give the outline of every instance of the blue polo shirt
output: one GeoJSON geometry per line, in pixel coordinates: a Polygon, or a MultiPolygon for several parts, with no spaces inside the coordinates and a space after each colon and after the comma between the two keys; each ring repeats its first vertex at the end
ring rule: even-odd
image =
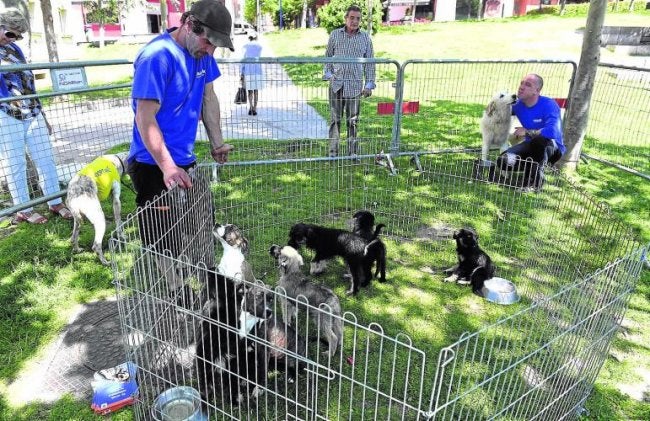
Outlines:
{"type": "MultiPolygon", "coordinates": [[[[133,110],[136,111],[137,99],[156,100],[161,106],[155,118],[163,134],[166,147],[177,165],[187,165],[195,162],[194,145],[201,111],[205,85],[217,79],[221,75],[213,56],[207,55],[199,59],[193,57],[168,34],[176,28],[172,28],[167,32],[156,37],[139,52],[134,63],[134,77],[132,89],[133,110]]],[[[155,165],[155,161],[145,146],[134,121],[133,136],[128,159],[143,163],[155,165]]]]}

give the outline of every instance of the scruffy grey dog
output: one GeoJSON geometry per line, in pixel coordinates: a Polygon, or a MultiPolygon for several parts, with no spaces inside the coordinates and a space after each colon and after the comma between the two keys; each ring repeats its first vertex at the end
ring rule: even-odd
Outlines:
{"type": "Polygon", "coordinates": [[[81,251],[78,244],[79,234],[84,215],[95,228],[95,234],[92,249],[98,256],[101,263],[105,265],[109,264],[102,252],[102,243],[106,228],[105,216],[101,206],[101,201],[107,199],[111,194],[113,203],[113,210],[116,227],[121,224],[121,203],[120,199],[121,189],[120,180],[125,171],[124,160],[128,154],[125,152],[114,155],[102,155],[83,168],[71,179],[68,185],[66,203],[74,218],[74,222],[71,240],[75,252],[81,251]]]}
{"type": "Polygon", "coordinates": [[[456,241],[456,248],[458,264],[450,268],[445,270],[445,274],[451,275],[444,279],[445,282],[456,282],[464,285],[471,284],[473,292],[482,297],[482,290],[485,280],[490,279],[494,276],[496,269],[489,256],[478,246],[478,235],[474,230],[467,228],[463,228],[454,232],[453,237],[456,241]]]}
{"type": "Polygon", "coordinates": [[[517,97],[515,94],[511,94],[504,92],[500,92],[493,97],[484,111],[480,124],[482,135],[482,154],[481,158],[485,163],[490,147],[499,146],[500,152],[504,152],[508,146],[508,138],[510,129],[512,112],[512,106],[516,101],[517,97]]]}
{"type": "Polygon", "coordinates": [[[236,225],[230,224],[216,224],[213,234],[223,247],[224,251],[221,259],[217,268],[219,272],[226,276],[238,281],[244,280],[250,282],[255,282],[255,278],[251,266],[244,258],[248,253],[249,249],[249,245],[241,230],[236,225]]]}
{"type": "MultiPolygon", "coordinates": [[[[272,245],[269,252],[277,261],[280,276],[278,286],[283,288],[289,297],[294,299],[299,296],[304,296],[310,306],[331,311],[332,315],[309,311],[310,315],[319,332],[328,343],[328,353],[330,357],[335,354],[343,334],[343,326],[341,318],[341,307],[339,299],[333,291],[325,286],[310,281],[302,272],[300,268],[303,264],[303,260],[300,254],[291,246],[272,245]]],[[[285,299],[282,305],[283,316],[286,323],[290,325],[296,311],[292,303],[285,299]]]]}

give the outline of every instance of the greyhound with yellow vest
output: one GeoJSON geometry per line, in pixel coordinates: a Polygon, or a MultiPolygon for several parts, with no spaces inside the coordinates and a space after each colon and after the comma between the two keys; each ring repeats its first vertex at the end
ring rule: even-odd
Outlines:
{"type": "Polygon", "coordinates": [[[92,249],[98,256],[103,265],[109,264],[102,252],[102,243],[106,228],[105,216],[100,203],[111,195],[113,200],[113,210],[116,227],[121,224],[121,203],[120,199],[121,189],[120,179],[125,172],[124,159],[128,156],[126,152],[113,155],[102,155],[82,168],[69,182],[67,194],[66,203],[73,215],[74,223],[71,240],[74,252],[81,252],[78,243],[80,229],[84,215],[94,227],[95,233],[92,249]]]}

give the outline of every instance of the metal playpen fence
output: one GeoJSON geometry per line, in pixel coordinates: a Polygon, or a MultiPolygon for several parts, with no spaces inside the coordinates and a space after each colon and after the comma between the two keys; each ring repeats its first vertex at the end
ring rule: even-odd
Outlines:
{"type": "MultiPolygon", "coordinates": [[[[137,419],[155,418],[154,401],[163,391],[180,385],[200,389],[203,415],[211,419],[576,419],[603,363],[645,259],[645,250],[635,243],[627,228],[560,174],[549,170],[542,191],[535,193],[518,188],[516,177],[496,182],[476,173],[476,155],[463,153],[403,154],[392,159],[393,169],[374,157],[243,162],[217,166],[199,166],[192,175],[196,184],[188,191],[173,189],[127,218],[111,244],[115,280],[128,358],[138,363],[140,392],[135,409],[137,419]],[[307,341],[302,353],[279,345],[263,335],[238,336],[241,320],[209,317],[216,297],[209,298],[222,248],[211,235],[215,223],[234,223],[242,229],[251,246],[247,258],[258,280],[257,287],[268,300],[269,306],[280,318],[279,304],[288,297],[277,285],[277,268],[267,249],[273,244],[286,245],[289,228],[297,221],[347,229],[350,216],[359,209],[369,209],[386,228],[381,237],[388,250],[388,282],[363,288],[356,297],[344,297],[343,265],[335,263],[315,281],[329,286],[341,299],[342,315],[331,314],[328,309],[311,307],[298,296],[296,323],[283,336],[307,341]],[[461,286],[442,282],[441,269],[455,263],[453,230],[468,225],[480,232],[481,244],[497,264],[497,275],[515,282],[522,300],[510,307],[489,303],[461,286]],[[339,349],[332,357],[323,354],[318,340],[320,325],[307,316],[309,312],[342,321],[345,330],[339,349]],[[251,349],[276,356],[262,377],[250,373],[260,358],[251,349]],[[206,342],[229,355],[227,359],[206,356],[206,342]],[[281,366],[299,366],[294,383],[281,366]],[[153,229],[160,236],[153,240],[144,231],[153,229]]],[[[296,149],[295,142],[275,142],[278,153],[290,155],[310,146],[308,139],[296,149]]],[[[235,307],[241,305],[241,295],[231,294],[215,302],[236,301],[235,307]]],[[[243,282],[236,285],[255,290],[255,284],[243,282]]]]}

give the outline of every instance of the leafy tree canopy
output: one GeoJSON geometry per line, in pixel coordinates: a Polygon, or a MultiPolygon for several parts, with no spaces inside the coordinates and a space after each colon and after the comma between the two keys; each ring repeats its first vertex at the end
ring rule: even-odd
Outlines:
{"type": "MultiPolygon", "coordinates": [[[[318,10],[318,16],[320,20],[320,26],[326,29],[329,34],[335,29],[344,26],[344,18],[347,8],[352,5],[356,5],[360,7],[362,15],[361,27],[367,30],[368,8],[368,1],[343,0],[333,0],[318,10]]],[[[372,0],[373,4],[372,17],[372,32],[376,33],[381,25],[382,13],[382,5],[380,0],[372,0]]]]}

